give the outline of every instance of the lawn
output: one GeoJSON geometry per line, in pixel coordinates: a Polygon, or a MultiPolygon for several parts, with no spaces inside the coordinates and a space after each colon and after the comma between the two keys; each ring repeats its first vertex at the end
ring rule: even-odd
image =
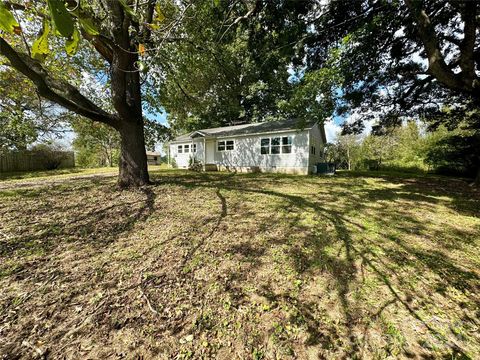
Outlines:
{"type": "Polygon", "coordinates": [[[200,174],[174,170],[153,171],[154,185],[138,191],[117,191],[114,177],[65,178],[61,181],[22,184],[9,182],[0,189],[0,357],[29,359],[33,357],[72,358],[249,359],[430,358],[460,359],[479,358],[480,342],[480,192],[462,180],[422,176],[410,177],[363,174],[343,174],[333,177],[214,173],[200,174]]]}
{"type": "MultiPolygon", "coordinates": [[[[22,172],[0,172],[0,181],[28,181],[34,179],[35,181],[41,179],[55,179],[70,178],[74,175],[77,177],[82,177],[94,175],[114,175],[118,174],[118,167],[85,168],[76,167],[72,168],[65,168],[53,170],[22,172]]],[[[149,169],[154,171],[167,168],[166,163],[161,165],[149,165],[149,169]]]]}

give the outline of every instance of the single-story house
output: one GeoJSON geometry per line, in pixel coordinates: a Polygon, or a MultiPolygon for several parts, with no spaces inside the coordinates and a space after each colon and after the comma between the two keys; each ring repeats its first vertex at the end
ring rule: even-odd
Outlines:
{"type": "Polygon", "coordinates": [[[315,165],[322,161],[322,149],[326,141],[324,126],[315,122],[305,123],[301,129],[297,119],[286,119],[286,120],[248,124],[198,130],[177,137],[169,143],[169,156],[170,162],[180,168],[188,168],[190,159],[194,158],[203,164],[204,170],[228,170],[244,172],[252,171],[280,172],[302,174],[310,174],[316,171],[315,165]]]}
{"type": "Polygon", "coordinates": [[[147,159],[147,163],[150,165],[159,165],[161,162],[161,155],[159,152],[147,151],[146,150],[147,159]]]}

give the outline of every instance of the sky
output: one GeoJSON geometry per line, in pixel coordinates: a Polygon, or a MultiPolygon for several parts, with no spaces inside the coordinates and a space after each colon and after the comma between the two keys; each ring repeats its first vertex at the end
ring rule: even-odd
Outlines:
{"type": "MultiPolygon", "coordinates": [[[[105,89],[105,79],[101,76],[96,77],[86,72],[82,74],[84,78],[82,84],[81,90],[86,93],[94,94],[97,99],[105,100],[106,96],[108,96],[108,90],[105,89]]],[[[341,124],[345,121],[352,121],[358,118],[358,114],[354,114],[346,118],[337,116],[332,119],[326,121],[324,125],[327,139],[327,142],[335,142],[341,131],[341,124]]],[[[158,122],[168,127],[167,116],[167,112],[150,112],[146,109],[144,109],[145,116],[158,122]]],[[[72,131],[65,133],[61,139],[57,139],[57,142],[66,148],[71,149],[73,140],[75,135],[72,131]]],[[[366,128],[364,134],[369,132],[371,128],[371,124],[366,124],[366,128]]],[[[156,147],[156,151],[162,151],[162,144],[158,144],[156,147]]],[[[290,68],[287,70],[293,78],[294,74],[293,69],[290,68]]]]}
{"type": "Polygon", "coordinates": [[[327,142],[332,143],[333,141],[334,143],[337,138],[341,130],[340,123],[338,120],[327,120],[324,125],[325,129],[327,142]]]}
{"type": "MultiPolygon", "coordinates": [[[[341,125],[345,119],[338,117],[331,120],[327,120],[324,125],[326,134],[327,142],[335,142],[338,136],[341,131],[341,125]]],[[[58,143],[67,148],[71,149],[73,138],[74,140],[74,135],[73,131],[69,131],[71,132],[66,132],[62,138],[57,140],[58,143]]],[[[166,126],[169,126],[167,122],[167,115],[164,111],[164,113],[146,113],[147,116],[166,126]]],[[[371,124],[366,124],[366,131],[363,133],[368,133],[371,128],[371,124]]],[[[162,151],[162,145],[160,144],[156,147],[156,151],[162,151]]]]}

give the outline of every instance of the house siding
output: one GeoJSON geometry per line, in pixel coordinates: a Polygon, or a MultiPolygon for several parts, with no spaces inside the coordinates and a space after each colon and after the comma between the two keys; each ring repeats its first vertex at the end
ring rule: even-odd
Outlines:
{"type": "Polygon", "coordinates": [[[203,153],[204,155],[204,143],[203,138],[199,139],[195,139],[194,141],[170,144],[170,155],[171,159],[175,161],[176,166],[180,168],[188,168],[190,157],[194,156],[198,161],[204,162],[203,153]],[[189,145],[190,147],[190,153],[178,153],[178,148],[179,144],[180,146],[189,145]],[[192,147],[193,143],[197,145],[197,150],[195,154],[191,152],[192,147]]]}
{"type": "Polygon", "coordinates": [[[319,124],[315,124],[309,131],[309,144],[308,151],[310,152],[309,159],[309,165],[308,163],[310,173],[314,173],[316,164],[323,161],[323,152],[324,144],[319,124]],[[312,154],[312,145],[315,149],[315,154],[312,154]]]}
{"type": "Polygon", "coordinates": [[[187,142],[176,142],[170,144],[170,155],[179,168],[187,168],[191,156],[193,155],[205,165],[215,164],[219,170],[244,171],[253,171],[257,170],[264,171],[304,174],[314,173],[315,165],[322,160],[323,141],[320,128],[317,123],[312,128],[301,131],[287,131],[225,137],[214,139],[197,138],[187,142]],[[292,136],[292,152],[288,154],[261,154],[261,138],[292,136]],[[224,151],[218,151],[217,142],[227,140],[234,140],[234,150],[224,151]],[[192,144],[197,144],[197,153],[178,153],[177,146],[189,144],[191,149],[192,144]],[[315,146],[315,154],[311,154],[311,146],[315,146]]]}
{"type": "Polygon", "coordinates": [[[269,171],[293,173],[299,173],[304,174],[308,172],[308,153],[307,149],[308,135],[307,131],[299,132],[294,131],[290,132],[274,133],[249,136],[217,139],[215,143],[215,163],[222,169],[241,171],[248,171],[257,168],[262,171],[269,171]],[[292,152],[288,154],[261,154],[261,138],[283,137],[286,136],[292,136],[292,152]],[[218,151],[216,142],[224,140],[235,140],[234,150],[228,151],[218,151]]]}

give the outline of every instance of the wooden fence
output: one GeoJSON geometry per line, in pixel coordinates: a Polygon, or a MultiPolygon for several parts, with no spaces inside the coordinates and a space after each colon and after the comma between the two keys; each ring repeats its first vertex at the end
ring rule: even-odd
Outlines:
{"type": "Polygon", "coordinates": [[[74,153],[66,151],[59,151],[50,153],[47,157],[44,153],[30,152],[17,152],[4,154],[0,154],[0,172],[19,172],[26,171],[45,170],[51,167],[51,162],[52,158],[57,158],[60,162],[59,168],[70,168],[75,166],[74,153]]]}

